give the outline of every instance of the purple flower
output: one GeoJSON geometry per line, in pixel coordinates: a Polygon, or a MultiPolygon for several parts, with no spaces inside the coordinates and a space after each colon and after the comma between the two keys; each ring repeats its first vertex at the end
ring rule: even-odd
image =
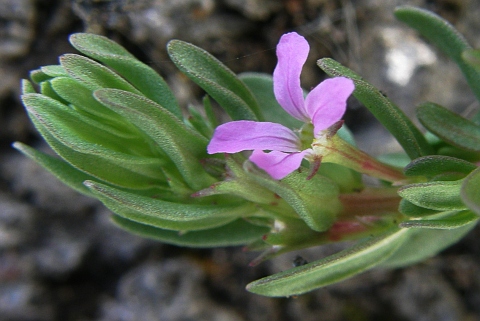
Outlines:
{"type": "MultiPolygon", "coordinates": [[[[346,109],[346,101],[354,89],[353,81],[343,77],[328,79],[319,84],[304,98],[303,90],[300,85],[300,73],[309,53],[309,46],[306,40],[296,33],[292,32],[282,36],[277,47],[278,62],[273,74],[274,92],[276,98],[281,107],[293,117],[313,126],[313,134],[310,141],[316,140],[324,142],[328,139],[329,129],[340,121],[346,109]]],[[[322,155],[312,149],[310,144],[305,144],[295,132],[280,124],[268,122],[242,121],[234,121],[218,126],[207,148],[208,154],[221,153],[235,153],[247,150],[254,150],[249,159],[275,179],[281,179],[300,167],[301,163],[304,158],[310,161],[321,159],[322,155]]]]}

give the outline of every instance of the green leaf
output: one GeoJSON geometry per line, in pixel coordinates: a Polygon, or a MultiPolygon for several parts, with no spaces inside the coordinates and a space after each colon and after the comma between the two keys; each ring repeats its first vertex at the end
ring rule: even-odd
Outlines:
{"type": "Polygon", "coordinates": [[[458,181],[443,181],[423,183],[413,184],[407,185],[399,189],[398,193],[403,198],[415,205],[429,209],[443,211],[466,209],[460,198],[460,190],[463,180],[458,181]]]}
{"type": "Polygon", "coordinates": [[[468,49],[463,52],[462,55],[463,60],[479,72],[480,72],[480,50],[478,49],[468,49]]]}
{"type": "Polygon", "coordinates": [[[247,290],[254,293],[262,295],[276,297],[297,295],[337,282],[344,280],[379,264],[393,254],[406,239],[410,230],[404,229],[400,230],[396,229],[381,236],[364,241],[348,249],[320,260],[285,271],[261,279],[253,282],[247,285],[247,290]]]}
{"type": "Polygon", "coordinates": [[[47,97],[37,94],[28,94],[21,97],[30,115],[37,119],[58,141],[78,152],[95,155],[109,160],[117,164],[117,166],[128,168],[134,172],[148,176],[152,178],[158,178],[163,177],[159,170],[161,165],[166,163],[152,154],[148,145],[143,141],[139,139],[129,140],[117,134],[117,130],[95,121],[78,113],[64,105],[47,97]]]}
{"type": "Polygon", "coordinates": [[[480,126],[458,115],[439,105],[432,103],[424,103],[417,108],[417,116],[421,123],[430,131],[445,141],[455,146],[471,151],[480,151],[480,126]]]}
{"type": "Polygon", "coordinates": [[[205,95],[202,101],[205,110],[206,116],[210,125],[211,128],[216,128],[219,124],[219,122],[212,105],[210,99],[208,95],[205,95]]]}
{"type": "Polygon", "coordinates": [[[478,168],[466,177],[462,186],[461,191],[461,196],[462,200],[466,206],[478,215],[480,215],[480,168],[478,168]]]}
{"type": "Polygon", "coordinates": [[[96,99],[106,106],[123,116],[145,133],[169,156],[189,186],[196,190],[204,188],[214,182],[213,178],[208,175],[203,169],[200,163],[200,159],[207,157],[206,151],[207,139],[183,124],[180,120],[167,110],[161,106],[145,97],[128,92],[114,89],[103,89],[95,92],[96,99]]]}
{"type": "Polygon", "coordinates": [[[78,169],[92,176],[115,185],[131,188],[150,188],[164,184],[163,180],[158,180],[154,178],[161,174],[159,159],[150,159],[143,157],[137,157],[121,153],[106,149],[97,144],[87,142],[83,140],[74,133],[68,134],[64,136],[58,133],[64,133],[67,128],[57,127],[57,123],[52,123],[54,113],[44,113],[47,117],[42,117],[42,113],[37,113],[34,109],[45,109],[60,110],[66,107],[56,101],[44,96],[37,94],[26,94],[21,97],[27,109],[31,120],[42,136],[57,154],[73,166],[78,169]],[[158,164],[156,171],[151,172],[152,176],[144,176],[138,172],[149,168],[148,162],[155,167],[154,162],[158,164]],[[71,146],[65,145],[60,139],[67,141],[71,146]],[[71,147],[73,147],[82,151],[77,151],[71,147]],[[125,168],[130,166],[132,170],[125,168]]]}
{"type": "Polygon", "coordinates": [[[40,84],[40,93],[45,96],[49,97],[62,103],[63,104],[67,104],[67,102],[60,97],[53,89],[51,85],[50,81],[45,81],[40,84]]]}
{"type": "Polygon", "coordinates": [[[405,167],[404,172],[406,176],[423,176],[431,178],[444,173],[458,173],[465,174],[465,176],[478,167],[474,165],[475,164],[457,158],[446,156],[432,155],[418,158],[414,160],[405,167]]]}
{"type": "Polygon", "coordinates": [[[191,44],[178,40],[173,40],[168,43],[167,48],[170,57],[176,66],[188,77],[203,89],[224,108],[233,120],[263,120],[262,116],[255,98],[245,85],[237,78],[235,74],[218,60],[206,51],[191,44]]]}
{"type": "Polygon", "coordinates": [[[47,75],[53,78],[60,77],[68,77],[68,73],[65,70],[61,65],[50,65],[48,66],[44,66],[40,68],[41,71],[47,75]]]}
{"type": "Polygon", "coordinates": [[[32,81],[36,84],[40,84],[41,82],[46,81],[52,78],[54,78],[44,73],[41,69],[37,69],[37,70],[30,71],[29,76],[32,81]]]}
{"type": "Polygon", "coordinates": [[[125,191],[92,181],[83,182],[96,197],[102,201],[106,206],[118,215],[137,222],[162,228],[172,230],[186,231],[191,230],[201,230],[220,226],[230,222],[240,217],[254,214],[256,210],[253,204],[244,202],[235,204],[225,205],[213,205],[191,204],[171,202],[151,197],[144,196],[125,191]]]}
{"type": "Polygon", "coordinates": [[[75,190],[87,196],[93,197],[93,195],[83,184],[84,181],[93,179],[95,178],[80,171],[66,162],[56,157],[54,157],[36,150],[26,145],[19,142],[15,142],[13,147],[28,157],[47,170],[65,184],[75,190]]]}
{"type": "Polygon", "coordinates": [[[438,145],[437,154],[461,159],[474,163],[478,162],[480,159],[480,152],[474,152],[459,148],[451,145],[447,143],[443,142],[444,143],[439,146],[438,145]]]}
{"type": "Polygon", "coordinates": [[[123,137],[128,134],[131,136],[132,128],[125,128],[128,127],[123,119],[117,114],[94,99],[92,91],[75,79],[68,77],[58,77],[50,81],[50,82],[54,91],[65,101],[72,105],[77,111],[82,112],[94,117],[98,120],[108,124],[114,124],[118,127],[118,123],[123,123],[123,127],[119,135],[123,137]]]}
{"type": "Polygon", "coordinates": [[[283,124],[285,126],[292,129],[300,129],[304,124],[287,113],[279,104],[274,96],[273,87],[273,77],[269,74],[249,72],[247,73],[238,74],[238,78],[248,87],[255,97],[259,105],[265,120],[272,122],[283,124]]]}
{"type": "Polygon", "coordinates": [[[412,217],[422,217],[437,213],[439,211],[429,209],[422,207],[416,205],[406,200],[407,199],[402,199],[400,202],[399,208],[399,212],[405,215],[412,217]]]}
{"type": "Polygon", "coordinates": [[[210,126],[210,121],[203,116],[197,108],[193,106],[189,106],[188,108],[189,114],[188,118],[185,122],[192,126],[195,130],[204,136],[205,138],[210,139],[212,136],[215,128],[210,126]]]}
{"type": "Polygon", "coordinates": [[[318,174],[307,181],[308,174],[305,170],[302,173],[294,172],[281,180],[274,180],[268,175],[256,169],[252,163],[246,162],[244,166],[252,179],[258,184],[268,189],[279,196],[288,203],[305,222],[309,227],[316,231],[326,231],[333,223],[337,214],[341,209],[341,204],[338,197],[339,193],[339,189],[337,185],[329,179],[318,174]]]}
{"type": "Polygon", "coordinates": [[[182,114],[175,97],[165,81],[160,75],[151,68],[138,60],[124,48],[115,42],[105,37],[97,35],[85,33],[78,33],[70,36],[69,41],[77,50],[86,55],[101,62],[114,70],[139,90],[143,95],[159,104],[168,110],[178,118],[183,119],[182,114]]]}
{"type": "Polygon", "coordinates": [[[269,229],[265,227],[253,225],[242,219],[237,220],[222,226],[205,230],[182,233],[174,231],[162,229],[139,223],[114,215],[112,221],[122,228],[134,234],[159,241],[163,243],[171,244],[179,246],[200,248],[234,246],[243,245],[256,241],[261,238],[264,234],[268,233],[269,229]]]}
{"type": "Polygon", "coordinates": [[[66,54],[60,57],[60,62],[62,66],[66,71],[70,77],[76,79],[92,91],[103,88],[113,88],[133,92],[131,93],[142,94],[138,90],[117,74],[106,67],[88,58],[74,54],[66,54]]]}
{"type": "Polygon", "coordinates": [[[377,89],[372,85],[365,81],[357,74],[328,57],[317,61],[318,66],[330,76],[343,76],[352,79],[355,84],[355,90],[353,94],[385,127],[397,140],[411,159],[433,154],[433,151],[422,134],[405,114],[394,104],[377,89]]]}
{"type": "Polygon", "coordinates": [[[445,212],[430,216],[420,219],[405,221],[398,225],[402,228],[411,228],[434,229],[455,229],[470,224],[479,220],[479,217],[470,211],[453,211],[445,213],[445,212]]]}
{"type": "Polygon", "coordinates": [[[31,82],[25,79],[22,79],[21,82],[22,94],[36,93],[36,91],[31,82]]]}
{"type": "Polygon", "coordinates": [[[402,267],[425,260],[437,254],[442,250],[456,243],[475,227],[476,223],[475,221],[459,228],[451,229],[403,229],[409,231],[408,238],[395,253],[380,265],[380,267],[395,268],[402,267]]]}
{"type": "Polygon", "coordinates": [[[463,52],[471,48],[463,36],[450,24],[446,20],[431,12],[423,9],[407,6],[402,6],[395,10],[395,17],[418,31],[423,36],[434,44],[454,61],[460,68],[468,83],[478,100],[480,100],[480,74],[473,68],[469,64],[465,62],[462,56],[463,52]]]}

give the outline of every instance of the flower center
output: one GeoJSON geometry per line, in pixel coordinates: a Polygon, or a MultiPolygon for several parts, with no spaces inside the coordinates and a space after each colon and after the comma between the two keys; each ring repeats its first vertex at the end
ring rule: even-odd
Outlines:
{"type": "Polygon", "coordinates": [[[312,123],[305,123],[299,131],[300,145],[301,143],[301,150],[303,150],[308,149],[312,147],[312,143],[314,139],[314,133],[313,135],[314,128],[312,123]]]}

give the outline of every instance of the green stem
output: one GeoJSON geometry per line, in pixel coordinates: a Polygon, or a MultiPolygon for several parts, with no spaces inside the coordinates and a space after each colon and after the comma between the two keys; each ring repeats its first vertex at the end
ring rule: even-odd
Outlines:
{"type": "Polygon", "coordinates": [[[366,188],[360,192],[356,193],[339,194],[339,198],[342,204],[343,208],[342,212],[338,214],[340,218],[344,219],[350,217],[354,217],[367,215],[369,216],[376,215],[381,216],[385,214],[389,214],[398,212],[398,209],[401,198],[397,192],[397,188],[366,188]]]}

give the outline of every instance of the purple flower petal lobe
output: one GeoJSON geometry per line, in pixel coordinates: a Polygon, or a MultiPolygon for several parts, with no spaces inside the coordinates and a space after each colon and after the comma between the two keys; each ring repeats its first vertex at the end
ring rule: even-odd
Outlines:
{"type": "Polygon", "coordinates": [[[294,153],[286,153],[275,151],[270,152],[266,153],[260,150],[255,150],[252,154],[249,159],[260,168],[266,172],[273,178],[278,180],[283,178],[294,171],[300,167],[302,159],[312,150],[308,149],[303,151],[294,153]]]}
{"type": "Polygon", "coordinates": [[[314,135],[316,136],[319,132],[328,128],[341,119],[345,113],[347,104],[346,102],[348,98],[354,90],[354,84],[352,80],[344,77],[335,77],[337,78],[326,79],[314,88],[306,97],[305,102],[306,109],[311,120],[314,126],[314,135]]]}
{"type": "Polygon", "coordinates": [[[233,121],[221,125],[217,127],[207,148],[208,154],[221,153],[235,153],[246,150],[274,150],[286,152],[298,152],[300,141],[295,133],[286,127],[280,124],[267,122],[243,121],[233,121]]]}
{"type": "Polygon", "coordinates": [[[282,36],[277,47],[277,54],[278,62],[273,74],[274,84],[274,93],[277,100],[284,110],[294,117],[302,121],[308,121],[309,118],[304,107],[303,91],[300,84],[300,75],[307,58],[309,50],[309,45],[305,38],[293,32],[282,36]]]}

